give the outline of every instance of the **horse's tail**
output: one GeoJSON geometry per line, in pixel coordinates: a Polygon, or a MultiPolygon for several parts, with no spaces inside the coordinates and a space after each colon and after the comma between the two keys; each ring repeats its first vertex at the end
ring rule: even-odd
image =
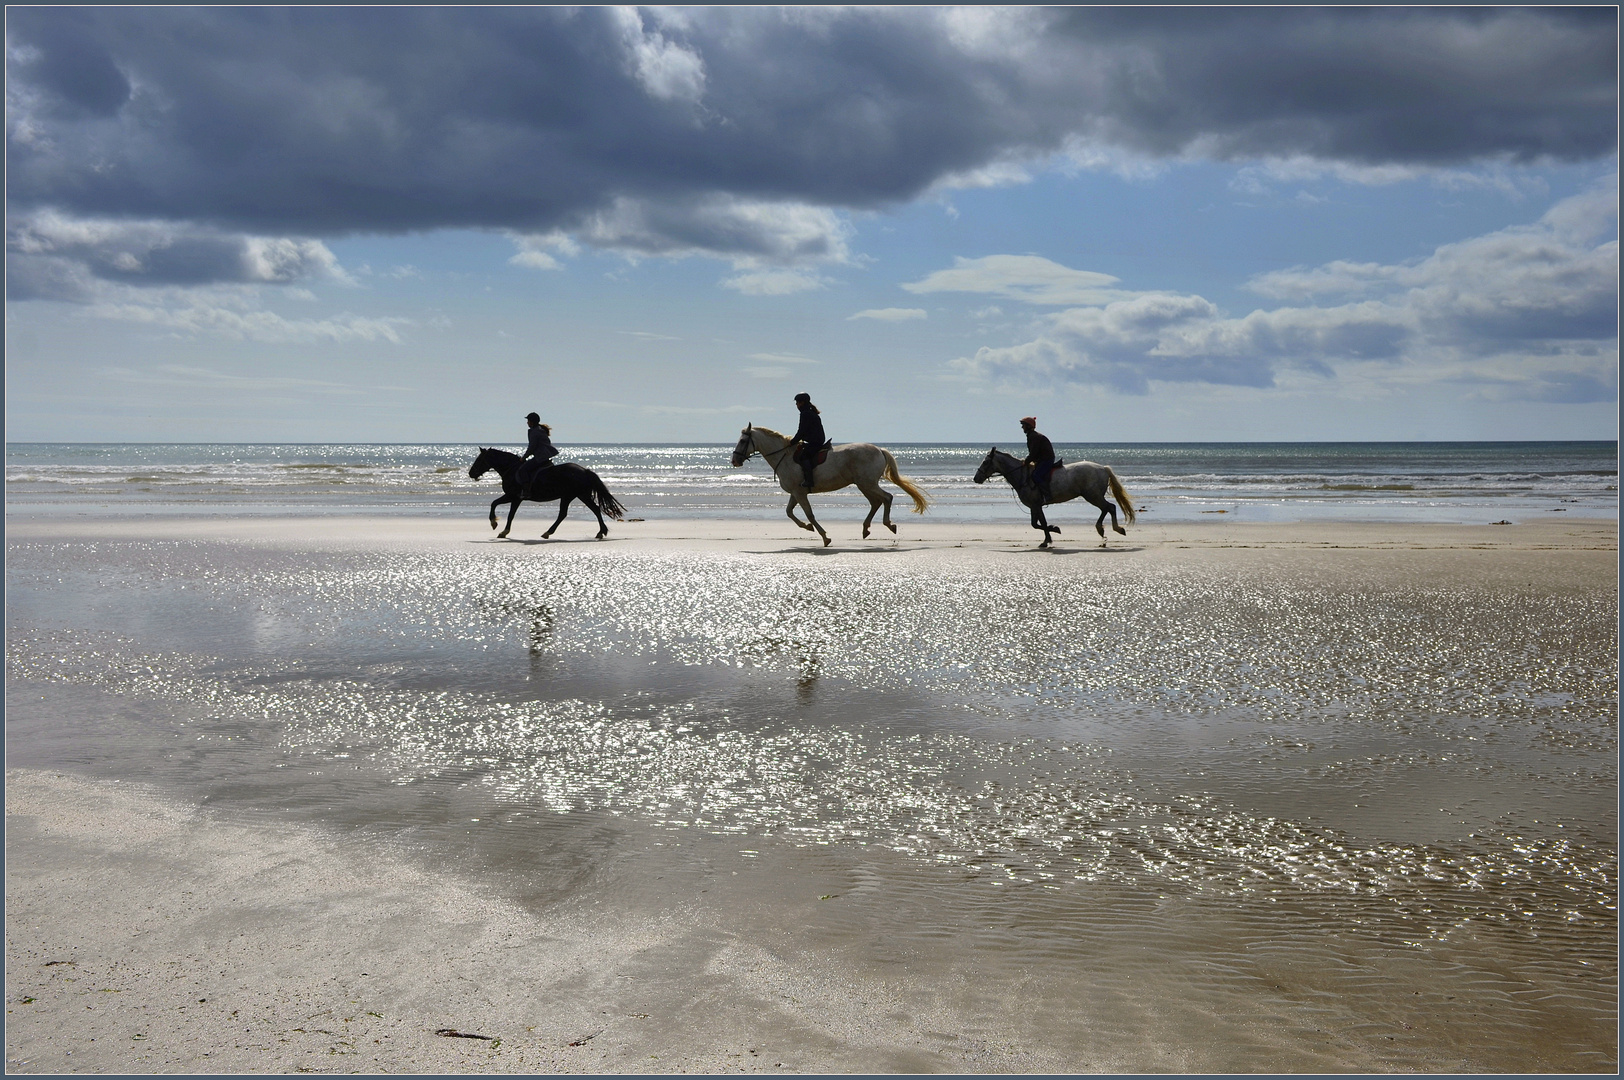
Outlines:
{"type": "Polygon", "coordinates": [[[923,514],[929,505],[929,498],[913,482],[900,474],[895,459],[889,451],[881,449],[886,465],[886,478],[910,496],[914,504],[913,512],[923,514]]]}
{"type": "Polygon", "coordinates": [[[1136,523],[1136,510],[1129,495],[1112,470],[1107,466],[1108,481],[1111,492],[1124,512],[1125,519],[1129,525],[1136,523]]]}
{"type": "Polygon", "coordinates": [[[592,490],[598,501],[600,510],[615,520],[622,520],[625,513],[625,508],[609,491],[601,479],[593,472],[590,477],[592,490]]]}

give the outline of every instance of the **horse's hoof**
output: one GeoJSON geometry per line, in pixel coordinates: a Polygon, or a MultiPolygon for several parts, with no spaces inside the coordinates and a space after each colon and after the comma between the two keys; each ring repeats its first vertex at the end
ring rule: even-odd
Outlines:
{"type": "Polygon", "coordinates": [[[869,538],[870,534],[869,529],[865,528],[862,533],[862,538],[865,539],[869,538]]]}
{"type": "Polygon", "coordinates": [[[894,535],[898,532],[897,527],[893,524],[889,522],[886,522],[885,525],[894,535]]]}
{"type": "Polygon", "coordinates": [[[826,534],[823,538],[823,544],[825,547],[830,546],[832,542],[830,538],[826,534]]]}
{"type": "Polygon", "coordinates": [[[1113,525],[1113,530],[1117,533],[1121,535],[1127,535],[1127,531],[1124,529],[1113,525]]]}
{"type": "Polygon", "coordinates": [[[1061,533],[1060,527],[1050,526],[1050,530],[1057,535],[1061,533]]]}

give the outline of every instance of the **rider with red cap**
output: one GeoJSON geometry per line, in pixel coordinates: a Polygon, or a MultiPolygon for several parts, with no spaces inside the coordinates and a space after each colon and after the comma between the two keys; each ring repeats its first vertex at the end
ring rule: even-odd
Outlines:
{"type": "Polygon", "coordinates": [[[1032,471],[1033,480],[1044,504],[1050,500],[1049,480],[1055,466],[1056,456],[1051,441],[1036,430],[1036,417],[1026,417],[1021,419],[1020,424],[1025,433],[1028,449],[1028,455],[1024,462],[1032,471]]]}

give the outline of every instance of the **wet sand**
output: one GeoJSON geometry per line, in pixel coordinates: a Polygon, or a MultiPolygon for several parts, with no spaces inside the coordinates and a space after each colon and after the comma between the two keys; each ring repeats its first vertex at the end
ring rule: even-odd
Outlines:
{"type": "MultiPolygon", "coordinates": [[[[430,843],[312,812],[299,821],[215,806],[109,768],[54,769],[15,752],[19,732],[44,746],[45,715],[7,732],[7,1069],[18,1072],[579,1071],[1612,1071],[1617,1030],[1552,1005],[1543,1029],[1488,1037],[1502,1004],[1569,992],[1542,982],[1539,941],[1501,945],[1480,925],[1455,934],[1359,945],[1369,913],[1355,907],[1344,928],[1296,891],[1212,904],[1213,873],[1132,884],[1048,883],[1040,873],[987,882],[897,851],[668,828],[611,809],[579,817],[587,834],[540,832],[530,888],[457,853],[456,829],[442,828],[430,843]],[[1455,982],[1437,981],[1434,954],[1469,952],[1480,939],[1490,951],[1455,982]],[[1332,1004],[1355,989],[1370,999],[1350,1016],[1332,1004]],[[1498,979],[1479,1001],[1462,1000],[1461,986],[1498,979]]],[[[1298,589],[1442,589],[1552,603],[1617,600],[1617,523],[1567,520],[1484,526],[1337,524],[1148,523],[1106,544],[1073,524],[1052,552],[1037,552],[1028,529],[901,520],[900,536],[858,541],[853,521],[826,522],[836,542],[823,549],[782,521],[654,521],[619,524],[603,544],[572,518],[557,540],[495,543],[466,521],[390,518],[109,520],[9,521],[8,545],[238,545],[262,552],[498,552],[514,559],[613,559],[643,551],[774,564],[794,560],[905,567],[912,581],[991,566],[1109,568],[1116,580],[1155,581],[1196,568],[1213,579],[1288,578],[1298,589]]],[[[1616,770],[1559,805],[1505,783],[1485,802],[1459,774],[1402,806],[1316,806],[1328,837],[1368,837],[1373,845],[1463,844],[1492,824],[1538,831],[1536,816],[1615,835],[1616,770]]],[[[1174,747],[1159,733],[1145,746],[1177,757],[1195,792],[1265,809],[1270,793],[1241,794],[1213,746],[1174,747]]],[[[1570,973],[1616,949],[1616,835],[1612,859],[1613,922],[1580,948],[1551,944],[1547,963],[1570,973]]],[[[489,801],[450,822],[494,813],[489,801]]]]}

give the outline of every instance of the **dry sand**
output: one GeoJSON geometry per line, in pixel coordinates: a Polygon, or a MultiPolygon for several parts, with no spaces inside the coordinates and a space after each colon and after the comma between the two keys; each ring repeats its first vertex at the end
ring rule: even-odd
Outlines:
{"type": "MultiPolygon", "coordinates": [[[[406,853],[372,849],[304,826],[226,820],[122,784],[10,769],[6,776],[6,1069],[16,1072],[1055,1071],[1113,1067],[1110,1061],[1059,1060],[1050,1050],[942,1030],[953,1018],[907,1012],[903,984],[843,984],[840,970],[776,950],[769,927],[795,912],[728,926],[703,907],[683,906],[654,922],[581,903],[531,912],[473,884],[430,873],[406,853]],[[446,1028],[490,1039],[436,1035],[446,1028]]],[[[1617,589],[1617,524],[1609,521],[1546,520],[1499,526],[1355,524],[1272,525],[1208,522],[1144,525],[1105,547],[1073,525],[1052,557],[1298,564],[1305,574],[1378,573],[1424,580],[1516,581],[1577,590],[1617,589]]],[[[784,521],[634,521],[616,526],[604,552],[649,546],[775,556],[855,557],[864,551],[922,560],[1034,558],[1033,534],[1021,527],[903,520],[900,537],[857,541],[855,523],[836,522],[832,548],[815,547],[784,521]]],[[[447,519],[86,518],[8,522],[12,540],[237,539],[278,546],[438,547],[490,542],[480,523],[447,519]]],[[[547,543],[506,542],[515,557],[544,557],[547,543]]],[[[556,543],[592,544],[573,520],[556,543]]]]}
{"type": "Polygon", "coordinates": [[[293,517],[32,515],[7,519],[7,533],[12,540],[240,540],[279,546],[435,547],[487,543],[523,552],[561,544],[613,547],[652,544],[663,550],[691,550],[764,554],[793,553],[841,555],[865,551],[912,553],[971,550],[1020,554],[1072,555],[1103,552],[1157,559],[1185,559],[1224,550],[1325,552],[1441,551],[1456,552],[1617,552],[1618,522],[1553,515],[1513,523],[1481,525],[1323,522],[1278,524],[1234,521],[1219,516],[1196,522],[1141,522],[1124,536],[1097,537],[1088,521],[1069,521],[1049,552],[1038,550],[1039,534],[1022,524],[1009,522],[942,522],[899,511],[895,537],[876,522],[869,539],[861,539],[858,521],[825,521],[833,542],[827,547],[780,516],[765,514],[759,519],[665,519],[612,522],[610,536],[597,542],[591,518],[570,517],[550,540],[538,536],[550,521],[521,520],[508,540],[499,540],[477,519],[444,517],[352,516],[293,517]]]}

